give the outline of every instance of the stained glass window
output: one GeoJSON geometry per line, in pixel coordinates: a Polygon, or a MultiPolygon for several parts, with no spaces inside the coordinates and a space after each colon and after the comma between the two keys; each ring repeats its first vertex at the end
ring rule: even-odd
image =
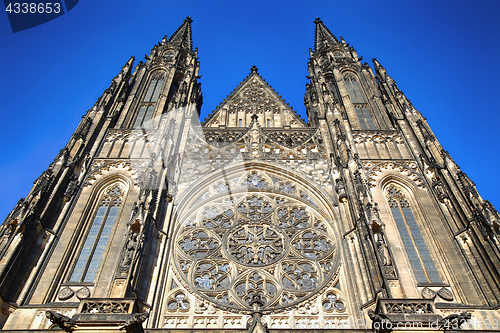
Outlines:
{"type": "Polygon", "coordinates": [[[164,83],[164,74],[161,72],[153,76],[151,80],[148,88],[145,95],[138,114],[133,127],[147,127],[151,119],[157,102],[164,83]]]}
{"type": "Polygon", "coordinates": [[[358,82],[356,78],[353,74],[347,74],[344,78],[345,84],[350,97],[351,101],[354,105],[357,118],[360,124],[362,130],[375,129],[377,128],[374,121],[373,115],[368,106],[367,101],[358,82]]]}
{"type": "Polygon", "coordinates": [[[387,192],[389,205],[401,238],[417,281],[425,283],[432,282],[441,282],[439,275],[432,260],[431,256],[427,247],[420,229],[418,226],[409,203],[402,190],[392,185],[387,192]]]}
{"type": "Polygon", "coordinates": [[[106,190],[104,196],[100,199],[100,203],[98,207],[81,251],[78,258],[72,274],[70,278],[70,282],[93,282],[96,276],[98,270],[111,234],[112,229],[119,211],[122,199],[123,191],[120,185],[113,185],[106,190]]]}
{"type": "Polygon", "coordinates": [[[353,104],[354,103],[366,103],[366,101],[362,92],[356,79],[353,75],[346,75],[344,79],[345,79],[345,83],[350,97],[353,104]]]}
{"type": "Polygon", "coordinates": [[[361,129],[365,130],[368,129],[375,129],[375,127],[371,114],[367,108],[365,107],[355,107],[356,114],[361,126],[361,129]]]}

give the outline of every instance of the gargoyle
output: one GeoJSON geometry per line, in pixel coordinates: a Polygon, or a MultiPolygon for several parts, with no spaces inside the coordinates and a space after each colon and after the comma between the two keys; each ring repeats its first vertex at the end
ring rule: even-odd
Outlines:
{"type": "Polygon", "coordinates": [[[121,330],[126,329],[127,332],[132,329],[138,327],[140,327],[143,322],[148,318],[149,314],[148,312],[145,312],[141,313],[135,313],[130,317],[126,321],[123,325],[118,328],[121,330]]]}
{"type": "Polygon", "coordinates": [[[57,325],[62,329],[67,332],[71,332],[75,330],[76,323],[73,319],[56,312],[51,310],[46,310],[46,316],[52,323],[57,325]]]}

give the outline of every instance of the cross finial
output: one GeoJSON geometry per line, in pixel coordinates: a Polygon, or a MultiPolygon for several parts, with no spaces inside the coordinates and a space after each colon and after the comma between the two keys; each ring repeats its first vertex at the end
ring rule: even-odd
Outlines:
{"type": "Polygon", "coordinates": [[[322,23],[322,20],[318,17],[316,17],[314,21],[315,24],[322,23]]]}
{"type": "Polygon", "coordinates": [[[254,64],[251,68],[251,73],[258,73],[258,69],[254,64]]]}
{"type": "Polygon", "coordinates": [[[185,20],[184,21],[188,23],[192,23],[193,21],[190,16],[187,16],[185,20]]]}

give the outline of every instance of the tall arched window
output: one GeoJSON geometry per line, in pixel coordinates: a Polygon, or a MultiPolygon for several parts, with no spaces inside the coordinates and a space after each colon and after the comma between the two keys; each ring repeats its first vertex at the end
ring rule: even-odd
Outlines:
{"type": "Polygon", "coordinates": [[[161,91],[163,87],[164,79],[164,72],[160,71],[153,74],[147,90],[143,100],[140,107],[139,112],[136,119],[134,124],[134,128],[141,127],[147,127],[149,122],[151,119],[157,102],[161,91]]]}
{"type": "Polygon", "coordinates": [[[419,228],[408,199],[402,189],[394,185],[390,185],[386,190],[386,194],[390,209],[394,219],[412,268],[418,283],[442,282],[436,269],[421,232],[419,228]]]}
{"type": "Polygon", "coordinates": [[[371,129],[376,129],[372,114],[368,106],[367,101],[363,93],[355,75],[350,73],[346,75],[345,74],[344,79],[348,93],[353,104],[355,109],[356,115],[362,130],[371,129]]]}
{"type": "Polygon", "coordinates": [[[125,191],[121,184],[113,184],[106,189],[99,200],[99,204],[95,211],[91,226],[70,278],[70,282],[93,282],[95,278],[105,251],[114,224],[117,218],[125,191]]]}

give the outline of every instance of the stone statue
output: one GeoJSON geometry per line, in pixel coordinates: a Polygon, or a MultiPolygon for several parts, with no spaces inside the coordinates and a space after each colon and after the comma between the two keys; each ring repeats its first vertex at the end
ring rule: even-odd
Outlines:
{"type": "Polygon", "coordinates": [[[132,232],[129,238],[125,247],[125,253],[122,265],[125,266],[129,266],[132,262],[133,257],[136,246],[138,242],[138,237],[137,233],[132,232]]]}

